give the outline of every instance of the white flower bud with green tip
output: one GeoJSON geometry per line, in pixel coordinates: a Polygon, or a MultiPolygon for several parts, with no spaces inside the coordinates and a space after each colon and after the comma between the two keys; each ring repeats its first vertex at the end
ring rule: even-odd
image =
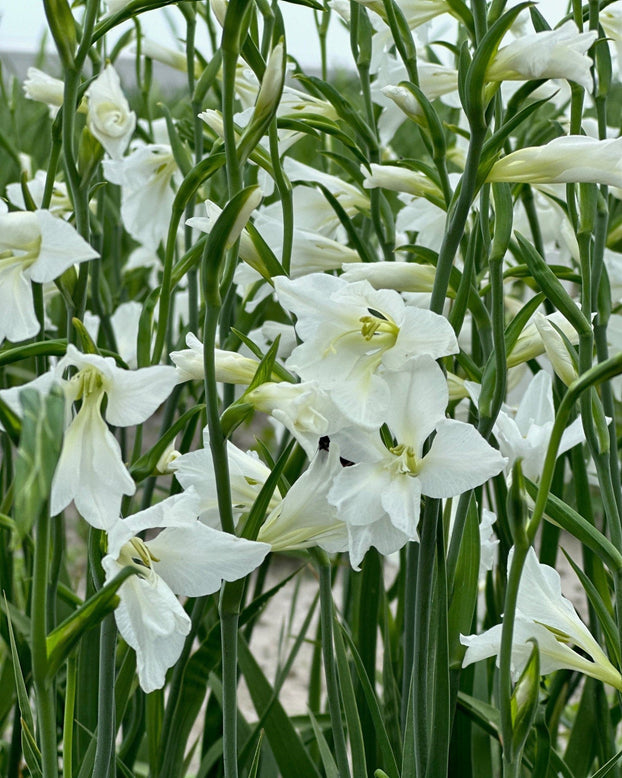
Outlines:
{"type": "Polygon", "coordinates": [[[93,81],[87,90],[86,94],[88,102],[87,125],[91,133],[101,144],[107,153],[114,159],[121,159],[129,143],[136,125],[136,116],[134,112],[130,111],[128,102],[121,89],[119,77],[112,65],[107,65],[97,78],[93,81]]]}
{"type": "Polygon", "coordinates": [[[503,157],[494,164],[486,180],[490,182],[521,182],[534,184],[557,183],[594,183],[622,187],[622,138],[599,140],[587,136],[571,135],[557,138],[542,146],[522,148],[503,157]]]}

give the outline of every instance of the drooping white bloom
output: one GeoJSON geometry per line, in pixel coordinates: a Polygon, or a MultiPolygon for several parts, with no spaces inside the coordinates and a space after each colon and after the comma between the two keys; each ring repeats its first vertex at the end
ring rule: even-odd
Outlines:
{"type": "Polygon", "coordinates": [[[594,183],[622,187],[622,138],[599,140],[585,136],[571,135],[557,138],[542,146],[522,148],[503,157],[494,164],[486,181],[497,182],[556,183],[594,183]]]}
{"type": "Polygon", "coordinates": [[[31,282],[46,283],[57,278],[75,263],[80,263],[100,256],[77,232],[71,225],[45,210],[39,210],[32,212],[10,212],[0,213],[0,290],[2,294],[2,304],[0,308],[0,343],[6,338],[14,343],[36,335],[40,328],[35,312],[31,282]]]}
{"type": "MultiPolygon", "coordinates": [[[[74,210],[68,192],[66,182],[55,180],[53,185],[50,203],[48,210],[54,215],[66,219],[74,210]]],[[[34,177],[26,182],[27,189],[35,205],[40,208],[42,204],[47,174],[42,170],[38,170],[34,177]]],[[[20,209],[27,210],[23,195],[21,183],[11,183],[6,186],[6,194],[11,203],[20,209]]]]}
{"type": "Polygon", "coordinates": [[[384,555],[400,549],[408,540],[417,540],[421,495],[437,498],[454,497],[481,484],[502,470],[507,460],[487,443],[472,425],[445,417],[448,394],[447,383],[439,366],[427,355],[408,360],[402,370],[391,375],[390,400],[384,417],[394,442],[392,446],[385,445],[378,431],[357,427],[342,430],[333,435],[343,457],[354,464],[343,468],[336,476],[327,499],[337,507],[338,517],[348,525],[350,559],[353,566],[357,568],[366,551],[373,545],[384,555]],[[436,433],[428,452],[424,454],[424,444],[432,432],[436,433]]]}
{"type": "Polygon", "coordinates": [[[399,192],[403,192],[419,197],[430,196],[440,198],[442,194],[438,186],[423,173],[400,166],[388,164],[382,165],[371,163],[369,172],[363,164],[360,169],[364,176],[363,186],[367,189],[377,188],[377,187],[399,192]]]}
{"type": "Polygon", "coordinates": [[[569,20],[557,29],[524,36],[500,48],[488,66],[485,78],[490,81],[521,80],[531,80],[555,78],[564,78],[579,84],[590,92],[592,88],[592,79],[590,71],[592,61],[586,53],[599,35],[596,31],[578,32],[575,23],[569,20]]]}
{"type": "Polygon", "coordinates": [[[341,469],[338,447],[332,442],[328,451],[319,449],[313,458],[309,467],[296,481],[279,504],[272,510],[262,526],[258,535],[258,540],[269,543],[274,551],[292,550],[318,546],[331,553],[346,551],[348,547],[347,527],[338,517],[336,508],[328,502],[327,497],[333,478],[341,469]]]}
{"type": "Polygon", "coordinates": [[[438,358],[458,351],[454,331],[445,318],[426,310],[406,305],[398,293],[391,290],[375,290],[365,281],[351,283],[323,274],[312,274],[292,281],[283,277],[274,279],[276,293],[282,306],[297,316],[296,330],[303,342],[294,350],[286,364],[305,380],[317,380],[322,388],[327,390],[342,413],[354,422],[376,426],[382,425],[389,400],[389,385],[393,379],[393,371],[399,370],[412,355],[427,354],[438,358]]]}
{"type": "Polygon", "coordinates": [[[88,102],[87,123],[89,130],[113,159],[121,159],[128,145],[136,125],[136,114],[130,110],[128,102],[121,89],[119,77],[113,66],[109,64],[91,84],[87,90],[86,94],[88,102]]]}
{"type": "Polygon", "coordinates": [[[122,205],[121,212],[123,223],[129,234],[148,248],[155,250],[167,233],[174,198],[173,181],[179,172],[170,147],[163,144],[152,144],[138,148],[126,157],[116,160],[105,160],[103,164],[105,177],[113,183],[121,186],[122,205]]]}
{"type": "MultiPolygon", "coordinates": [[[[517,680],[529,659],[532,649],[531,639],[537,640],[540,657],[540,671],[542,676],[563,668],[575,670],[608,683],[618,689],[622,688],[622,678],[578,616],[571,602],[562,595],[560,575],[550,566],[539,563],[534,550],[530,547],[523,569],[519,586],[512,652],[512,677],[517,680]],[[571,644],[579,648],[592,658],[588,659],[572,649],[571,644]]],[[[500,648],[502,625],[498,625],[480,635],[460,636],[461,644],[468,646],[462,666],[499,654],[500,648]]],[[[511,549],[508,564],[512,563],[514,549],[511,549]]]]}
{"type": "MultiPolygon", "coordinates": [[[[537,482],[541,475],[555,418],[555,411],[553,403],[552,384],[550,375],[544,371],[540,371],[534,376],[522,398],[514,419],[502,410],[499,414],[494,429],[502,453],[509,458],[508,468],[521,457],[524,476],[537,482]]],[[[561,454],[585,440],[581,418],[579,416],[563,433],[558,452],[561,454]]]]}
{"type": "MultiPolygon", "coordinates": [[[[141,42],[141,52],[143,56],[157,61],[183,72],[187,72],[188,67],[187,58],[183,52],[163,45],[151,39],[144,37],[141,42]]],[[[200,67],[196,63],[194,70],[196,76],[200,76],[200,67]]]]}
{"type": "Polygon", "coordinates": [[[211,528],[197,520],[199,500],[194,492],[190,491],[169,498],[141,512],[124,519],[118,519],[109,529],[108,552],[102,561],[108,582],[126,566],[135,567],[139,572],[125,581],[119,590],[120,603],[115,611],[115,618],[119,631],[125,640],[136,652],[137,670],[141,687],[147,693],[164,686],[166,670],[178,660],[191,625],[190,619],[175,595],[198,597],[213,593],[219,589],[223,581],[234,581],[247,575],[260,565],[271,549],[268,544],[246,540],[211,528]],[[161,530],[154,539],[142,540],[138,533],[154,529],[161,530]]]}
{"type": "MultiPolygon", "coordinates": [[[[513,367],[545,353],[546,349],[535,319],[543,314],[536,314],[523,330],[507,358],[508,367],[513,367]]],[[[573,346],[578,344],[578,333],[568,321],[559,311],[555,311],[545,317],[549,324],[560,330],[573,346]]]]}
{"type": "Polygon", "coordinates": [[[250,403],[258,410],[269,414],[286,427],[303,448],[310,460],[317,450],[319,437],[331,434],[343,425],[342,417],[327,392],[323,391],[317,382],[311,381],[294,384],[285,382],[265,382],[244,396],[245,401],[250,403]]]}
{"type": "Polygon", "coordinates": [[[286,157],[284,161],[284,170],[291,181],[315,182],[322,185],[339,201],[342,206],[350,215],[355,215],[358,211],[369,212],[369,202],[368,197],[352,184],[346,182],[336,176],[320,171],[315,168],[298,161],[290,157],[286,157]]]}
{"type": "Polygon", "coordinates": [[[55,78],[35,67],[30,67],[27,71],[27,77],[23,85],[25,96],[29,99],[47,104],[50,110],[51,117],[55,116],[64,99],[64,83],[59,79],[55,78]]]}
{"type": "Polygon", "coordinates": [[[361,262],[344,265],[341,278],[349,282],[367,280],[375,289],[393,289],[397,291],[418,293],[432,291],[437,269],[431,265],[396,261],[394,262],[385,262],[367,263],[361,262]]]}
{"type": "Polygon", "coordinates": [[[112,517],[118,516],[123,495],[133,495],[136,487],[122,460],[120,447],[104,421],[101,410],[102,401],[106,395],[105,421],[115,426],[129,426],[143,423],[168,396],[177,382],[176,369],[166,366],[154,366],[131,371],[118,368],[112,358],[91,354],[83,354],[69,343],[66,355],[59,362],[54,372],[64,387],[69,409],[74,401],[81,400],[80,409],[67,428],[59,461],[53,479],[50,503],[51,514],[56,515],[73,501],[81,515],[95,528],[106,529],[112,517]],[[60,379],[67,367],[75,367],[78,371],[68,380],[60,379]]]}
{"type": "MultiPolygon", "coordinates": [[[[180,456],[169,464],[184,489],[195,488],[200,498],[200,520],[210,526],[220,528],[220,518],[213,462],[210,449],[208,427],[204,427],[203,436],[204,447],[180,456]]],[[[229,467],[233,513],[236,519],[249,511],[270,474],[270,470],[254,452],[245,452],[227,440],[227,451],[229,467]]],[[[270,503],[269,509],[274,508],[280,501],[280,495],[274,494],[270,503]]]]}

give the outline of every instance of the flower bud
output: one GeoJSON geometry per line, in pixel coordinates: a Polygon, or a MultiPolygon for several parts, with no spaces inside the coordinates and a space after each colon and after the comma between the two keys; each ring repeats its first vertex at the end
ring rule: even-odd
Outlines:
{"type": "Polygon", "coordinates": [[[112,65],[107,65],[105,69],[90,86],[87,91],[88,104],[87,123],[89,130],[113,159],[121,159],[128,145],[136,125],[136,114],[129,109],[129,105],[121,89],[119,77],[112,65]]]}

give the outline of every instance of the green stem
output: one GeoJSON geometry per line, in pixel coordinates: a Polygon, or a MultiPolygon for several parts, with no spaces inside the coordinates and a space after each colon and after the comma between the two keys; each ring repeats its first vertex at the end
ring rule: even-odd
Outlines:
{"type": "Polygon", "coordinates": [[[73,778],[73,731],[76,695],[77,669],[77,657],[75,653],[71,653],[67,661],[64,720],[63,721],[63,778],[73,778]]]}
{"type": "Polygon", "coordinates": [[[237,695],[238,673],[237,668],[238,642],[238,630],[239,614],[235,612],[224,612],[221,606],[220,620],[221,624],[223,719],[223,746],[224,772],[225,778],[237,778],[238,774],[237,753],[237,695]]]}
{"type": "Polygon", "coordinates": [[[274,179],[280,197],[283,219],[283,245],[281,259],[281,263],[286,274],[290,274],[294,229],[294,220],[292,186],[285,174],[282,167],[279,153],[276,116],[270,124],[269,133],[270,154],[274,173],[274,179]]]}
{"type": "Polygon", "coordinates": [[[110,614],[101,623],[100,632],[99,677],[97,743],[92,778],[110,778],[114,773],[113,767],[115,740],[115,660],[116,638],[117,633],[114,615],[110,614]]]}

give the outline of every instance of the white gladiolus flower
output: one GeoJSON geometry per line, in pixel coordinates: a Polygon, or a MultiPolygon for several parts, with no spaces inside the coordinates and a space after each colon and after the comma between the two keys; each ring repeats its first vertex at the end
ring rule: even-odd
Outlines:
{"type": "Polygon", "coordinates": [[[108,65],[90,85],[86,93],[88,102],[87,123],[89,130],[113,159],[121,159],[129,143],[136,125],[136,114],[129,109],[129,105],[121,89],[119,77],[112,65],[108,65]]]}
{"type": "Polygon", "coordinates": [[[361,171],[364,176],[363,186],[367,189],[377,188],[377,187],[399,192],[403,192],[418,197],[432,196],[438,198],[442,198],[442,193],[438,186],[423,173],[397,165],[383,165],[371,163],[369,172],[365,166],[361,164],[361,171]]]}
{"type": "MultiPolygon", "coordinates": [[[[534,550],[530,547],[522,573],[518,593],[512,652],[512,677],[518,679],[528,660],[532,650],[531,638],[537,641],[540,657],[540,674],[545,675],[559,669],[575,670],[604,682],[618,689],[622,689],[622,678],[578,616],[571,602],[562,595],[560,575],[550,566],[539,563],[534,550]],[[583,650],[592,659],[587,659],[572,649],[571,644],[583,650]]],[[[498,625],[479,635],[460,636],[461,644],[468,646],[463,662],[463,666],[500,654],[502,625],[498,625]]],[[[507,565],[511,565],[515,549],[511,549],[507,565]]]]}
{"type": "MultiPolygon", "coordinates": [[[[456,69],[433,63],[422,62],[417,65],[420,81],[419,86],[429,101],[451,94],[458,89],[458,73],[456,69]]],[[[411,92],[405,87],[393,84],[388,84],[381,88],[382,94],[391,99],[401,110],[407,116],[414,118],[420,118],[424,115],[419,103],[411,92]]],[[[406,78],[405,71],[402,77],[406,78]]]]}
{"type": "Polygon", "coordinates": [[[40,326],[35,313],[31,282],[46,283],[56,279],[74,264],[96,258],[100,255],[81,237],[71,225],[45,210],[39,210],[32,212],[10,212],[0,213],[0,287],[3,303],[0,307],[0,343],[6,338],[14,343],[34,336],[39,332],[40,326]]]}
{"type": "Polygon", "coordinates": [[[490,81],[521,80],[531,80],[555,78],[564,78],[579,84],[589,91],[593,88],[590,70],[593,61],[585,54],[599,36],[595,30],[583,33],[578,32],[574,22],[568,21],[557,29],[524,36],[499,49],[487,69],[485,78],[490,81]]]}
{"type": "Polygon", "coordinates": [[[396,261],[389,262],[365,263],[361,262],[343,265],[343,272],[341,278],[349,282],[354,282],[364,280],[368,281],[375,289],[393,289],[397,291],[418,293],[432,291],[437,269],[433,266],[396,261]]]}
{"type": "MultiPolygon", "coordinates": [[[[182,455],[170,463],[170,468],[175,474],[177,479],[184,489],[195,488],[200,497],[199,516],[201,521],[213,527],[220,528],[220,518],[213,462],[210,449],[208,427],[203,430],[203,448],[182,455]]],[[[227,451],[231,484],[231,493],[234,518],[238,518],[249,511],[270,474],[270,470],[254,452],[245,452],[227,440],[227,451]]],[[[278,494],[274,494],[271,500],[269,510],[277,506],[281,499],[278,494]]]]}
{"type": "Polygon", "coordinates": [[[523,148],[511,153],[497,161],[488,175],[487,181],[496,182],[524,182],[533,184],[546,183],[594,183],[622,187],[622,138],[598,140],[585,136],[571,135],[557,138],[542,146],[523,148]]]}
{"type": "Polygon", "coordinates": [[[305,380],[317,380],[322,388],[326,389],[341,412],[351,420],[366,425],[381,426],[389,400],[393,371],[400,370],[409,357],[427,353],[436,359],[456,352],[458,348],[454,332],[446,318],[426,310],[407,305],[397,292],[390,290],[375,290],[365,281],[350,284],[342,279],[322,274],[312,274],[292,281],[283,277],[274,278],[276,294],[282,306],[297,316],[296,330],[303,343],[294,350],[286,364],[305,380]]]}
{"type": "MultiPolygon", "coordinates": [[[[244,356],[236,352],[227,351],[215,348],[216,381],[226,383],[248,385],[253,379],[259,363],[256,359],[244,356]]],[[[204,354],[202,342],[192,333],[188,333],[186,337],[187,349],[171,352],[170,357],[177,369],[179,381],[204,380],[204,354]]]]}
{"type": "Polygon", "coordinates": [[[170,146],[159,144],[152,144],[137,149],[128,156],[118,160],[105,160],[103,164],[105,177],[114,184],[120,185],[122,198],[121,213],[124,225],[129,234],[148,248],[155,250],[167,233],[174,196],[172,182],[178,171],[170,146]]]}
{"type": "Polygon", "coordinates": [[[321,184],[337,199],[349,215],[353,215],[360,211],[369,212],[369,198],[355,186],[344,181],[340,178],[320,171],[290,157],[286,157],[283,166],[286,174],[292,182],[297,181],[312,182],[321,184]]]}
{"type": "Polygon", "coordinates": [[[487,443],[472,425],[444,417],[448,396],[447,383],[439,366],[427,355],[409,360],[402,370],[391,375],[390,400],[384,417],[395,443],[390,447],[384,444],[378,431],[351,426],[330,437],[338,443],[341,456],[355,464],[343,468],[336,476],[327,499],[337,507],[338,517],[348,525],[350,560],[356,569],[370,546],[374,546],[383,554],[394,553],[410,540],[417,540],[421,497],[445,498],[456,496],[483,483],[503,470],[507,460],[487,443]],[[432,432],[436,433],[428,452],[424,454],[424,444],[432,432]]]}
{"type": "Polygon", "coordinates": [[[166,670],[178,660],[191,625],[190,619],[175,595],[198,597],[216,592],[224,581],[234,581],[246,576],[261,564],[270,550],[269,544],[246,540],[208,527],[196,519],[199,502],[197,494],[191,491],[169,498],[141,512],[124,519],[118,519],[109,530],[108,553],[101,562],[109,582],[126,566],[134,567],[139,572],[125,581],[119,590],[120,603],[115,611],[115,618],[119,632],[136,653],[138,678],[142,689],[147,693],[164,686],[166,670]],[[154,539],[142,540],[138,533],[155,529],[161,530],[154,539]]]}
{"type": "MultiPolygon", "coordinates": [[[[502,453],[509,458],[508,470],[517,459],[521,458],[524,476],[537,482],[541,475],[555,418],[555,411],[553,403],[552,384],[550,375],[544,371],[540,371],[534,376],[522,398],[514,419],[502,410],[499,414],[494,429],[502,453]]],[[[585,440],[581,418],[579,416],[563,433],[558,452],[561,454],[585,440]]]]}
{"type": "Polygon", "coordinates": [[[52,484],[50,507],[51,514],[56,515],[74,501],[77,509],[92,526],[106,530],[112,517],[118,516],[123,495],[133,495],[136,487],[122,460],[120,447],[102,417],[101,406],[105,395],[107,399],[105,420],[113,426],[132,426],[144,422],[168,396],[178,381],[175,369],[167,366],[156,366],[130,371],[118,368],[112,358],[91,354],[83,354],[69,343],[66,355],[59,362],[53,373],[59,378],[67,367],[75,367],[79,370],[68,380],[61,380],[70,407],[73,402],[80,400],[82,405],[66,430],[63,446],[52,484]]]}

